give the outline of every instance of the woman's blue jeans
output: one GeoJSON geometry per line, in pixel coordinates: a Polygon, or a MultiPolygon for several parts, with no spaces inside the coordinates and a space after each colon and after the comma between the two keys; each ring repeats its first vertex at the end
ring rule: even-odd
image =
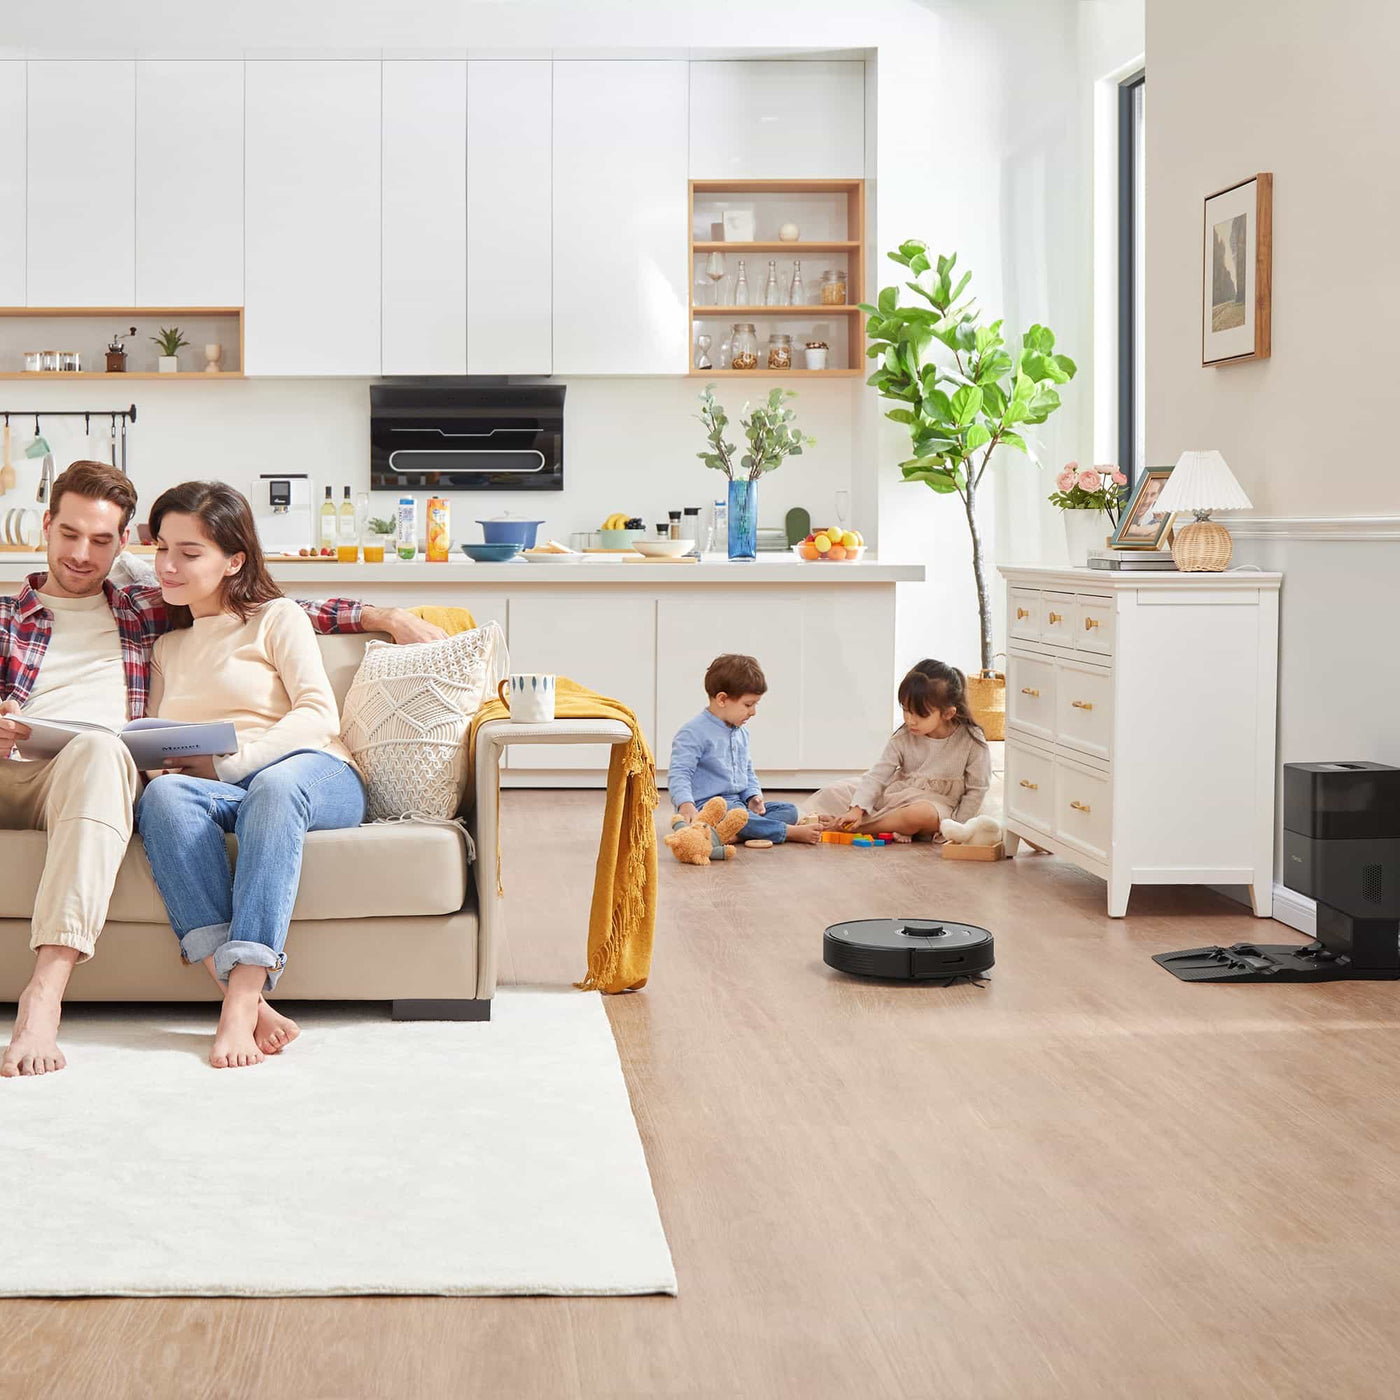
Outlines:
{"type": "Polygon", "coordinates": [[[184,960],[192,965],[212,955],[219,980],[226,982],[234,964],[253,964],[268,969],[265,990],[272,991],[286,960],[284,946],[301,872],[304,838],[307,831],[352,827],[362,823],[365,811],[365,791],[358,773],[348,764],[321,751],[300,751],[268,766],[236,785],[173,773],[159,776],[147,785],[136,806],[136,823],[184,960]],[[236,873],[232,873],[224,837],[230,831],[239,839],[236,873]]]}

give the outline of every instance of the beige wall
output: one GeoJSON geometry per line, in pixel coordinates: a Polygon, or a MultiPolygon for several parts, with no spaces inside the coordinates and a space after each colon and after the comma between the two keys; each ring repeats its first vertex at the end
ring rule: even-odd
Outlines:
{"type": "Polygon", "coordinates": [[[1348,516],[1400,513],[1400,482],[1394,462],[1391,332],[1400,314],[1400,164],[1395,157],[1395,60],[1400,51],[1400,7],[1391,0],[1147,0],[1147,439],[1149,460],[1169,464],[1186,448],[1218,448],[1264,516],[1348,516]],[[1273,352],[1269,360],[1215,369],[1200,366],[1202,198],[1260,169],[1274,172],[1273,352]]]}

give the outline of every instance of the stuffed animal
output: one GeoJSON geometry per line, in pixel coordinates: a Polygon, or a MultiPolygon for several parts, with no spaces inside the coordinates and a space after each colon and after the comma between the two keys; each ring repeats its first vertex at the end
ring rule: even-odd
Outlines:
{"type": "Polygon", "coordinates": [[[689,824],[681,824],[681,819],[677,817],[677,827],[664,840],[680,863],[703,865],[715,860],[728,860],[735,855],[735,847],[730,843],[746,825],[750,815],[745,808],[727,809],[726,801],[721,795],[708,800],[689,824]]]}
{"type": "Polygon", "coordinates": [[[940,831],[947,842],[977,846],[994,846],[1003,839],[1002,827],[998,819],[989,815],[977,815],[964,824],[949,819],[941,822],[940,831]]]}

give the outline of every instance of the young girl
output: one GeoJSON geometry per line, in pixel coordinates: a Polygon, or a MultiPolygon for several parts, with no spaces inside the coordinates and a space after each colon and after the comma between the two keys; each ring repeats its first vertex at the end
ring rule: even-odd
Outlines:
{"type": "Polygon", "coordinates": [[[818,827],[871,833],[890,832],[901,842],[937,836],[945,820],[967,821],[978,813],[990,784],[991,766],[988,746],[968,707],[964,673],[937,660],[922,660],[902,679],[897,693],[905,724],[892,735],[879,761],[858,780],[838,783],[818,791],[806,804],[808,817],[815,816],[818,827]]]}

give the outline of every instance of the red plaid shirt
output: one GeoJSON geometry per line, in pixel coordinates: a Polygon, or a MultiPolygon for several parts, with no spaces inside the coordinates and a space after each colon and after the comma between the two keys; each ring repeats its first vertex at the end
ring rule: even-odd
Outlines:
{"type": "MultiPolygon", "coordinates": [[[[52,632],[52,615],[36,591],[47,575],[38,573],[30,575],[17,597],[0,597],[0,701],[13,698],[23,705],[31,696],[52,632]]],[[[103,590],[118,627],[127,689],[128,719],[143,717],[149,693],[152,646],[172,626],[159,587],[134,585],[119,589],[104,580],[103,590]]],[[[318,633],[352,633],[362,631],[360,602],[333,597],[316,603],[298,600],[318,633]]]]}

